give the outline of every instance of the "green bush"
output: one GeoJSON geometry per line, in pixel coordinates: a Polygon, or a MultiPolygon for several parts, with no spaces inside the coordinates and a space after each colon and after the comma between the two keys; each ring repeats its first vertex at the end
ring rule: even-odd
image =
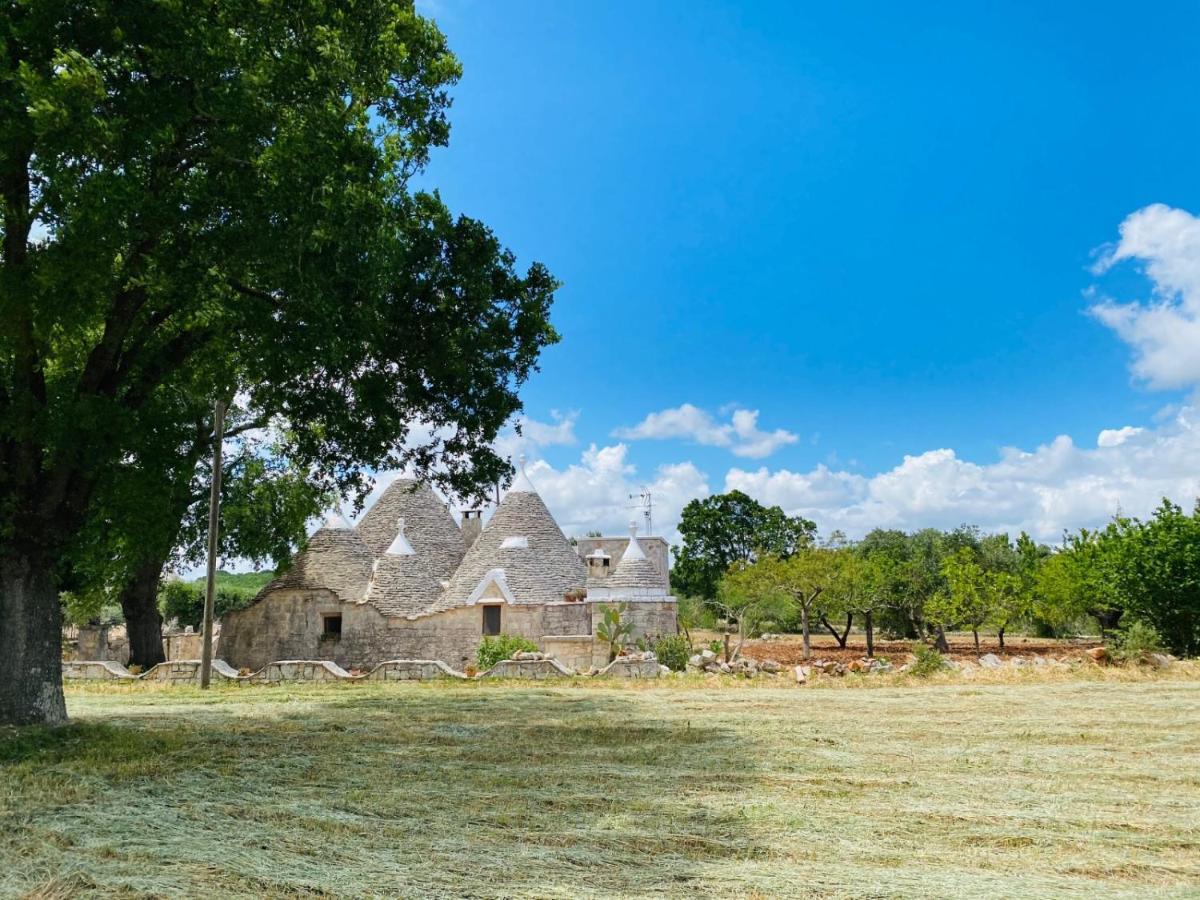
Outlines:
{"type": "Polygon", "coordinates": [[[915,676],[924,677],[934,674],[947,668],[946,660],[938,650],[925,644],[918,643],[913,646],[913,652],[916,658],[909,672],[915,676]]]}
{"type": "Polygon", "coordinates": [[[660,664],[665,665],[674,671],[684,671],[692,651],[690,643],[684,635],[678,634],[660,637],[654,644],[654,652],[660,664]]]}
{"type": "Polygon", "coordinates": [[[1162,641],[1160,635],[1154,628],[1143,622],[1136,621],[1121,629],[1109,643],[1109,650],[1114,659],[1121,662],[1136,662],[1144,659],[1151,653],[1162,651],[1162,641]]]}
{"type": "MultiPolygon", "coordinates": [[[[173,579],[166,581],[161,585],[159,595],[159,607],[165,621],[177,619],[180,627],[190,626],[199,630],[203,618],[204,596],[204,581],[189,582],[173,579]]],[[[218,620],[229,612],[245,608],[251,604],[255,594],[246,590],[225,587],[218,580],[214,603],[214,616],[218,620]]]]}
{"type": "Polygon", "coordinates": [[[493,636],[486,636],[478,647],[476,657],[477,664],[481,670],[490,669],[500,661],[511,658],[513,654],[519,651],[538,651],[538,645],[527,638],[515,635],[501,634],[493,636]]]}

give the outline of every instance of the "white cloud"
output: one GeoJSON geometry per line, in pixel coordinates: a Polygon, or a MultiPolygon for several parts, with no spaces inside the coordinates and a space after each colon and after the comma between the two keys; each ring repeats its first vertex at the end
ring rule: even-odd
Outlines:
{"type": "Polygon", "coordinates": [[[1150,301],[1121,304],[1109,299],[1100,300],[1089,311],[1135,350],[1133,372],[1153,388],[1179,388],[1200,383],[1200,219],[1186,211],[1155,203],[1131,214],[1120,225],[1120,240],[1102,253],[1093,271],[1101,275],[1122,261],[1135,260],[1144,263],[1146,274],[1153,283],[1153,297],[1150,301]]]}
{"type": "Polygon", "coordinates": [[[579,414],[579,410],[573,410],[563,413],[557,410],[551,410],[552,423],[542,422],[523,415],[514,423],[521,429],[519,435],[515,427],[507,427],[498,437],[494,443],[494,447],[501,456],[512,459],[514,463],[521,454],[534,455],[541,448],[549,446],[574,445],[578,441],[574,430],[579,414]]]}
{"type": "Polygon", "coordinates": [[[577,440],[574,429],[579,414],[577,410],[561,413],[557,410],[551,410],[551,417],[555,420],[553,424],[540,422],[528,417],[522,417],[520,423],[524,436],[534,444],[539,446],[576,444],[577,440]]]}
{"type": "Polygon", "coordinates": [[[1077,446],[1068,436],[1060,436],[1032,451],[1005,449],[995,463],[980,464],[961,459],[953,450],[942,448],[907,457],[893,469],[868,477],[820,466],[808,472],[730,469],[725,478],[725,490],[740,489],[759,500],[814,519],[824,533],[837,528],[858,536],[877,526],[912,530],[928,526],[947,528],[963,523],[976,524],[989,531],[1028,531],[1039,540],[1057,542],[1064,529],[1103,525],[1119,508],[1127,514],[1145,516],[1166,496],[1188,507],[1200,493],[1200,472],[1194,462],[1200,455],[1200,407],[1186,406],[1168,422],[1154,429],[1127,427],[1101,431],[1095,448],[1077,446]]]}
{"type": "Polygon", "coordinates": [[[692,498],[707,496],[710,490],[705,474],[689,461],[659,466],[649,478],[639,478],[636,467],[628,461],[628,445],[620,443],[602,447],[592,444],[582,454],[579,462],[557,469],[542,459],[527,464],[527,473],[566,535],[580,535],[590,530],[600,530],[607,534],[625,534],[630,519],[636,519],[644,534],[644,522],[633,498],[644,489],[650,490],[653,502],[653,531],[673,544],[678,542],[677,528],[681,509],[692,498]]]}
{"type": "Polygon", "coordinates": [[[703,445],[729,448],[735,455],[748,458],[763,458],[770,455],[784,445],[795,443],[798,439],[796,435],[783,429],[765,432],[758,429],[759,410],[733,409],[729,422],[718,422],[709,412],[686,402],[678,407],[651,413],[636,426],[620,428],[614,431],[613,436],[627,440],[662,439],[687,439],[703,445]]]}
{"type": "Polygon", "coordinates": [[[1112,447],[1119,446],[1132,438],[1144,433],[1145,428],[1130,426],[1125,426],[1118,429],[1103,429],[1098,436],[1097,443],[1098,447],[1112,447]]]}

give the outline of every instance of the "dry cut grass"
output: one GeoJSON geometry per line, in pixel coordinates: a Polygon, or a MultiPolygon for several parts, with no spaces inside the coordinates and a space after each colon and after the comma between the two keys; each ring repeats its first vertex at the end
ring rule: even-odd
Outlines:
{"type": "Polygon", "coordinates": [[[352,896],[463,897],[713,896],[724,897],[1200,896],[1200,681],[1146,678],[1134,681],[1035,680],[895,686],[856,691],[685,681],[644,686],[551,686],[527,684],[422,684],[231,688],[76,687],[68,695],[75,724],[63,730],[0,734],[0,894],[7,896],[352,896]]]}

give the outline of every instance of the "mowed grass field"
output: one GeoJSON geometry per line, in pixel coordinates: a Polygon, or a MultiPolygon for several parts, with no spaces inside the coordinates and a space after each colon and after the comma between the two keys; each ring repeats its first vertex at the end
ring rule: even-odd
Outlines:
{"type": "Polygon", "coordinates": [[[945,678],[861,689],[689,679],[637,684],[392,684],[194,689],[150,686],[77,686],[67,689],[72,727],[0,733],[0,895],[37,897],[264,896],[544,897],[634,896],[799,897],[1031,897],[1200,896],[1200,683],[1193,675],[1129,676],[1097,672],[1091,677],[1025,677],[967,682],[945,678]]]}

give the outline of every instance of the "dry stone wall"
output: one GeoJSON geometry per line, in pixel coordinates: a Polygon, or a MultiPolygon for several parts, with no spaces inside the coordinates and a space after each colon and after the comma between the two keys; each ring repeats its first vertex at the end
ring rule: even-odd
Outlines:
{"type": "Polygon", "coordinates": [[[441,678],[466,679],[466,675],[452,669],[440,660],[390,660],[379,665],[369,673],[362,677],[366,680],[376,681],[435,680],[441,678]]]}
{"type": "MultiPolygon", "coordinates": [[[[344,603],[328,591],[275,591],[249,608],[227,614],[222,622],[220,656],[238,668],[259,669],[280,659],[328,659],[345,668],[366,669],[388,659],[437,659],[459,671],[474,662],[477,649],[483,637],[483,605],[459,607],[429,616],[384,618],[371,604],[344,603]],[[325,616],[341,616],[341,634],[335,639],[323,635],[325,616]]],[[[544,605],[501,605],[501,632],[522,636],[546,646],[559,646],[554,637],[589,635],[592,631],[592,606],[584,603],[560,603],[544,605]]]]}
{"type": "Polygon", "coordinates": [[[63,662],[63,677],[78,680],[133,680],[138,677],[129,672],[121,663],[110,660],[72,660],[63,662]]]}
{"type": "Polygon", "coordinates": [[[332,662],[324,660],[284,660],[271,663],[247,678],[248,683],[273,683],[302,681],[313,682],[348,680],[355,678],[349,672],[332,662]]]}
{"type": "MultiPolygon", "coordinates": [[[[398,659],[385,661],[366,674],[354,674],[327,660],[275,660],[253,674],[241,675],[224,660],[214,659],[212,668],[213,680],[238,684],[274,684],[300,682],[411,681],[415,680],[464,679],[469,677],[438,660],[418,659],[398,659]]],[[[135,676],[118,663],[111,661],[64,661],[63,678],[76,680],[143,681],[177,685],[198,685],[200,681],[201,660],[176,660],[157,665],[140,676],[135,676]]],[[[512,678],[540,680],[575,676],[577,672],[557,659],[542,653],[533,653],[502,661],[476,678],[512,678]]],[[[614,677],[634,678],[657,677],[660,668],[651,654],[635,659],[621,659],[606,668],[602,674],[614,677]]]]}
{"type": "Polygon", "coordinates": [[[514,678],[540,680],[568,677],[574,676],[575,672],[554,659],[509,659],[501,661],[478,677],[483,678],[514,678]]]}

